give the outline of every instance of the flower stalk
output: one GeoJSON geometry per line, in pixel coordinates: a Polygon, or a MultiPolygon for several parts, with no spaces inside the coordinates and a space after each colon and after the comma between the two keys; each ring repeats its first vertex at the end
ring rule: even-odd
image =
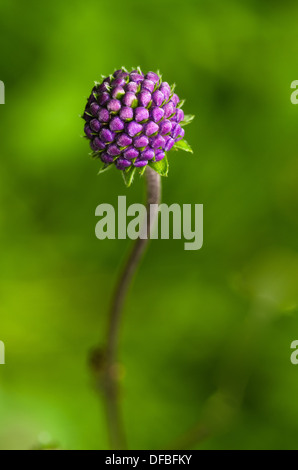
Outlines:
{"type": "Polygon", "coordinates": [[[119,369],[118,356],[119,336],[122,320],[124,303],[130,286],[150,238],[150,234],[154,226],[158,216],[158,210],[154,211],[150,210],[151,204],[157,205],[156,209],[160,203],[161,195],[161,179],[160,175],[148,166],[145,171],[146,183],[146,198],[147,218],[144,222],[144,229],[148,233],[146,238],[139,238],[135,241],[128,258],[120,274],[111,302],[108,319],[107,341],[103,353],[99,353],[99,349],[95,351],[92,358],[93,366],[96,365],[95,369],[98,369],[98,362],[101,361],[99,380],[99,386],[104,396],[105,408],[110,444],[111,449],[116,450],[125,449],[127,446],[122,414],[121,407],[121,396],[119,382],[119,369]]]}

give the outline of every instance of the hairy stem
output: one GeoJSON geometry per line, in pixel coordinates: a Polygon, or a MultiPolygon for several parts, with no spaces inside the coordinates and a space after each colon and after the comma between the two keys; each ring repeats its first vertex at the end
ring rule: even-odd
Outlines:
{"type": "Polygon", "coordinates": [[[130,285],[150,237],[150,231],[154,225],[159,212],[150,210],[150,204],[160,204],[161,188],[160,175],[149,167],[147,167],[145,172],[147,185],[146,199],[147,217],[145,229],[147,233],[147,238],[138,238],[135,242],[118,280],[111,304],[109,313],[107,339],[105,354],[104,381],[104,390],[105,404],[111,449],[126,449],[126,442],[121,413],[119,399],[119,388],[117,358],[119,339],[119,333],[121,322],[124,303],[130,285]]]}

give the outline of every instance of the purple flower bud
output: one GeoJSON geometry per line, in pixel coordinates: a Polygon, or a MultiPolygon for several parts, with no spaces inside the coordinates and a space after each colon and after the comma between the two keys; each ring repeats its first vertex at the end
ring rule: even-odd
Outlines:
{"type": "Polygon", "coordinates": [[[86,122],[89,122],[92,118],[93,117],[88,114],[87,115],[87,111],[89,114],[89,110],[88,109],[86,110],[85,111],[82,117],[86,122]]]}
{"type": "Polygon", "coordinates": [[[129,121],[133,119],[133,109],[129,107],[122,107],[119,114],[120,118],[124,121],[129,121]]]}
{"type": "Polygon", "coordinates": [[[127,126],[127,131],[129,135],[129,136],[133,137],[142,131],[142,125],[134,121],[131,121],[127,126]]]}
{"type": "Polygon", "coordinates": [[[90,113],[94,116],[96,116],[100,108],[99,105],[95,102],[93,102],[90,106],[90,113]]]}
{"type": "Polygon", "coordinates": [[[113,99],[120,99],[125,93],[125,89],[120,86],[115,87],[112,91],[111,94],[111,95],[113,99]]]}
{"type": "Polygon", "coordinates": [[[93,131],[97,133],[101,128],[101,123],[96,119],[92,119],[90,122],[90,126],[93,131]]]}
{"type": "Polygon", "coordinates": [[[172,129],[171,136],[174,140],[175,139],[180,135],[182,130],[181,126],[177,123],[175,124],[174,125],[172,129]]]}
{"type": "Polygon", "coordinates": [[[138,88],[138,83],[134,82],[130,82],[126,84],[125,89],[127,92],[131,92],[135,94],[137,92],[138,88]]]}
{"type": "Polygon", "coordinates": [[[119,78],[126,78],[128,75],[129,74],[122,69],[120,69],[116,71],[115,70],[114,74],[113,74],[116,79],[119,78]]]}
{"type": "Polygon", "coordinates": [[[114,113],[118,112],[121,108],[121,102],[119,100],[115,99],[111,99],[108,103],[107,106],[108,110],[112,113],[114,113]]]}
{"type": "Polygon", "coordinates": [[[112,85],[112,89],[113,88],[121,87],[121,88],[125,86],[126,82],[124,78],[119,77],[114,80],[113,81],[111,87],[112,85]]]}
{"type": "Polygon", "coordinates": [[[147,137],[143,135],[136,137],[134,140],[134,146],[137,148],[142,148],[146,147],[149,143],[149,141],[148,137],[147,137]]]}
{"type": "Polygon", "coordinates": [[[163,109],[158,107],[159,106],[155,106],[150,109],[150,115],[151,119],[155,122],[160,122],[164,115],[164,111],[163,109]]]}
{"type": "Polygon", "coordinates": [[[122,133],[117,137],[117,145],[120,147],[126,147],[132,144],[132,140],[133,139],[126,134],[122,133]]]}
{"type": "Polygon", "coordinates": [[[96,150],[96,151],[101,150],[103,150],[105,148],[105,144],[97,137],[95,137],[93,141],[93,145],[96,150]]]}
{"type": "Polygon", "coordinates": [[[135,82],[139,82],[143,80],[143,76],[136,72],[131,72],[130,75],[130,79],[135,82]]]}
{"type": "Polygon", "coordinates": [[[92,93],[88,99],[87,104],[88,105],[90,105],[94,102],[96,102],[96,99],[93,93],[92,93]]]}
{"type": "Polygon", "coordinates": [[[164,101],[168,101],[168,100],[170,97],[171,91],[169,86],[167,87],[163,85],[161,85],[160,90],[163,93],[164,97],[164,101]]]}
{"type": "Polygon", "coordinates": [[[115,134],[108,129],[107,128],[103,128],[100,132],[99,136],[102,141],[106,143],[109,143],[113,141],[115,137],[115,134]]]}
{"type": "Polygon", "coordinates": [[[165,140],[162,136],[158,135],[157,136],[150,139],[150,144],[152,148],[164,148],[165,144],[165,140]]]}
{"type": "Polygon", "coordinates": [[[125,150],[124,149],[123,156],[127,159],[132,159],[137,158],[139,154],[138,149],[137,151],[134,147],[130,147],[125,150]]]}
{"type": "Polygon", "coordinates": [[[114,160],[114,158],[106,153],[104,151],[100,156],[101,159],[103,163],[112,163],[114,160]]]}
{"type": "Polygon", "coordinates": [[[135,94],[131,92],[127,92],[122,99],[122,101],[125,106],[134,107],[136,106],[138,102],[137,98],[135,94]]]}
{"type": "Polygon", "coordinates": [[[145,126],[145,133],[147,136],[151,136],[157,132],[158,132],[159,128],[159,127],[155,122],[151,121],[145,126]]]}
{"type": "Polygon", "coordinates": [[[123,130],[124,128],[124,124],[122,120],[117,116],[110,121],[110,122],[109,126],[111,131],[117,132],[123,130]]]}
{"type": "Polygon", "coordinates": [[[155,87],[155,83],[153,81],[146,79],[142,82],[141,88],[143,89],[141,90],[147,90],[151,93],[153,93],[155,87]]]}
{"type": "Polygon", "coordinates": [[[131,166],[131,162],[127,160],[124,158],[118,158],[116,161],[116,165],[117,169],[123,170],[128,167],[131,166]]]}
{"type": "Polygon", "coordinates": [[[107,151],[108,154],[114,157],[114,156],[118,156],[121,152],[117,145],[113,144],[112,144],[108,146],[107,151]]]}
{"type": "Polygon", "coordinates": [[[177,94],[173,94],[172,98],[171,96],[171,100],[176,108],[176,106],[177,106],[180,100],[177,94]]]}
{"type": "Polygon", "coordinates": [[[93,135],[92,133],[92,129],[90,128],[89,124],[86,123],[84,127],[84,131],[86,135],[89,139],[92,139],[93,135]]]}
{"type": "Polygon", "coordinates": [[[159,131],[161,135],[163,135],[167,134],[171,131],[172,127],[172,125],[171,121],[167,120],[163,120],[160,124],[159,127],[160,131],[159,131]]]}
{"type": "Polygon", "coordinates": [[[108,82],[109,81],[105,81],[98,87],[97,92],[99,93],[108,92],[110,88],[110,86],[108,82]]]}
{"type": "Polygon", "coordinates": [[[156,106],[161,106],[164,100],[165,99],[163,94],[160,90],[156,90],[152,95],[153,102],[154,102],[156,106]]]}
{"type": "Polygon", "coordinates": [[[110,117],[110,115],[107,109],[103,108],[101,108],[98,113],[98,117],[99,121],[103,122],[105,123],[109,121],[110,117]]]}
{"type": "Polygon", "coordinates": [[[147,165],[148,164],[148,160],[137,160],[132,164],[136,167],[143,167],[147,165]]]}
{"type": "Polygon", "coordinates": [[[158,151],[155,156],[155,161],[157,162],[161,160],[165,157],[165,153],[162,151],[158,151]]]}
{"type": "Polygon", "coordinates": [[[102,81],[105,82],[108,84],[110,84],[112,80],[112,79],[111,75],[108,76],[102,81]]]}
{"type": "Polygon", "coordinates": [[[178,108],[176,111],[176,112],[173,118],[172,117],[173,121],[179,122],[178,123],[182,121],[184,118],[184,114],[183,110],[178,108]]]}
{"type": "Polygon", "coordinates": [[[182,127],[181,130],[178,137],[177,137],[175,141],[177,142],[181,140],[181,138],[182,140],[185,134],[185,131],[182,127]]]}
{"type": "Polygon", "coordinates": [[[109,93],[105,92],[104,92],[99,95],[98,100],[99,104],[102,106],[107,103],[110,99],[110,97],[109,93]]]}
{"type": "Polygon", "coordinates": [[[98,151],[97,147],[95,146],[94,141],[90,141],[90,147],[94,152],[98,151]]]}
{"type": "Polygon", "coordinates": [[[154,150],[149,148],[147,149],[142,152],[141,151],[140,159],[143,160],[152,160],[154,158],[155,154],[154,150]]]}
{"type": "Polygon", "coordinates": [[[170,102],[168,103],[163,106],[164,112],[164,117],[167,118],[171,116],[174,112],[175,110],[174,106],[172,102],[170,102]]]}
{"type": "Polygon", "coordinates": [[[152,72],[148,72],[145,77],[145,78],[154,82],[155,83],[159,82],[159,77],[156,73],[152,72]]]}
{"type": "Polygon", "coordinates": [[[175,140],[169,136],[168,137],[166,141],[166,143],[164,147],[164,150],[167,151],[171,150],[171,149],[175,143],[175,140]]]}
{"type": "Polygon", "coordinates": [[[139,105],[143,107],[147,107],[149,104],[151,100],[151,93],[149,91],[145,90],[144,90],[140,92],[138,96],[139,105]]]}
{"type": "Polygon", "coordinates": [[[149,117],[149,113],[148,109],[147,109],[143,107],[137,107],[135,110],[135,121],[137,122],[141,122],[147,120],[149,117]]]}
{"type": "Polygon", "coordinates": [[[169,94],[171,93],[171,89],[170,85],[166,82],[162,82],[160,86],[160,88],[163,88],[168,90],[169,94]]]}

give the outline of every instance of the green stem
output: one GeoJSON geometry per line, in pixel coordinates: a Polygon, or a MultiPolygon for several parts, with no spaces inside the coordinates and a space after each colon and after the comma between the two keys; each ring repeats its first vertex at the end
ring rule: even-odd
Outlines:
{"type": "Polygon", "coordinates": [[[126,440],[120,404],[119,377],[118,376],[118,357],[119,336],[124,303],[133,277],[137,269],[150,237],[150,232],[155,222],[158,215],[158,211],[150,211],[150,204],[160,204],[161,190],[161,180],[159,174],[147,166],[145,173],[147,184],[146,200],[147,218],[146,222],[147,238],[142,239],[138,238],[135,242],[124,268],[121,273],[114,292],[109,312],[108,325],[107,340],[105,352],[104,375],[103,387],[108,429],[111,449],[126,449],[126,440]]]}

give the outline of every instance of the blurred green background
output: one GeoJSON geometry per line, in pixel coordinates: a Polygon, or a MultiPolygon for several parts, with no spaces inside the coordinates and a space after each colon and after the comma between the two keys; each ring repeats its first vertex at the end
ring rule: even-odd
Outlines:
{"type": "Polygon", "coordinates": [[[116,169],[97,177],[98,162],[90,160],[88,143],[82,138],[83,122],[80,117],[94,81],[120,67],[140,66],[145,71],[161,69],[165,80],[176,83],[179,96],[186,99],[185,112],[197,115],[194,123],[185,129],[195,154],[170,153],[170,176],[163,180],[163,203],[204,203],[204,247],[198,251],[183,251],[183,241],[153,240],[127,300],[121,339],[121,360],[124,365],[122,402],[130,449],[170,448],[176,441],[179,448],[256,449],[298,449],[298,367],[290,364],[291,342],[298,338],[298,170],[297,147],[298,108],[290,103],[290,83],[298,78],[297,1],[175,0],[130,1],[49,2],[0,0],[0,78],[6,84],[6,104],[0,107],[0,244],[0,338],[6,344],[6,365],[0,366],[0,449],[27,449],[53,441],[64,449],[108,449],[104,411],[94,389],[87,363],[89,349],[104,339],[107,307],[117,274],[131,241],[95,239],[95,207],[102,202],[116,204],[118,195],[127,195],[128,203],[143,202],[143,182],[139,177],[130,189],[126,189],[116,169]]]}

